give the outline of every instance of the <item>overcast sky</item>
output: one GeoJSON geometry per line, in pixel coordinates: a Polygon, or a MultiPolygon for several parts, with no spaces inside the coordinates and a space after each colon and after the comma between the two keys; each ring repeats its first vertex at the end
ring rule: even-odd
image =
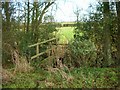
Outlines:
{"type": "MultiPolygon", "coordinates": [[[[67,21],[65,22],[70,21],[76,21],[76,17],[74,13],[76,10],[78,8],[82,10],[80,13],[80,16],[83,17],[86,15],[84,14],[88,14],[88,8],[91,3],[94,7],[95,5],[96,4],[98,0],[56,0],[57,9],[55,9],[55,5],[52,7],[56,10],[55,11],[50,8],[48,13],[46,14],[50,14],[51,10],[52,12],[52,13],[55,19],[55,21],[60,22],[62,22],[67,21]]],[[[10,0],[13,1],[17,1],[15,0],[10,0]]],[[[34,0],[30,0],[28,1],[32,1],[34,0]]],[[[25,0],[20,0],[23,1],[25,0]]]]}
{"type": "Polygon", "coordinates": [[[96,1],[97,0],[59,0],[55,3],[57,3],[57,8],[58,6],[57,11],[54,12],[54,15],[55,21],[61,22],[64,21],[75,21],[76,20],[76,16],[75,16],[74,12],[76,9],[77,8],[82,9],[81,13],[80,14],[81,16],[85,16],[83,15],[88,13],[88,11],[87,10],[90,4],[94,5],[93,4],[95,5],[96,1]]]}

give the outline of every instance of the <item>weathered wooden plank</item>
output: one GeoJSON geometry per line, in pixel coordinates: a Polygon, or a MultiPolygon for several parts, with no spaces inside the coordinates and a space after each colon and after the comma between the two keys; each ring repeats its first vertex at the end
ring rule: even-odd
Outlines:
{"type": "Polygon", "coordinates": [[[40,43],[41,44],[46,43],[51,41],[56,40],[56,38],[52,38],[52,39],[47,40],[40,43]]]}
{"type": "Polygon", "coordinates": [[[37,58],[39,56],[47,52],[43,52],[41,53],[40,53],[31,57],[31,59],[37,58]]]}
{"type": "Polygon", "coordinates": [[[57,39],[55,38],[53,38],[42,42],[31,45],[27,46],[29,47],[32,47],[42,44],[55,40],[57,39]]]}
{"type": "Polygon", "coordinates": [[[37,44],[30,45],[27,47],[33,47],[37,45],[39,45],[39,43],[35,43],[37,44]]]}

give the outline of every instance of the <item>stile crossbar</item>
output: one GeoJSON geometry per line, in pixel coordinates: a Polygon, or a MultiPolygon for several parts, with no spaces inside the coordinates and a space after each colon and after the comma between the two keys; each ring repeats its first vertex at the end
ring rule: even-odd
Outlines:
{"type": "Polygon", "coordinates": [[[29,47],[32,47],[42,44],[55,40],[57,39],[55,38],[53,38],[42,42],[31,45],[27,46],[29,47]]]}
{"type": "Polygon", "coordinates": [[[37,58],[47,52],[55,48],[56,48],[56,46],[52,48],[48,49],[45,51],[40,53],[39,46],[39,45],[49,42],[56,40],[58,39],[55,38],[53,38],[42,42],[31,45],[28,46],[29,48],[37,46],[36,47],[36,55],[32,56],[31,59],[33,59],[37,58]]]}

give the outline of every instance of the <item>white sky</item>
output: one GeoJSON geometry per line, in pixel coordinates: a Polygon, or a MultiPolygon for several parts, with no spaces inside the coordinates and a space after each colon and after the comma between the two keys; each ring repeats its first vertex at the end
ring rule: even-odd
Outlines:
{"type": "MultiPolygon", "coordinates": [[[[86,15],[83,15],[88,13],[88,8],[91,3],[92,5],[96,3],[97,3],[98,0],[56,0],[57,8],[57,10],[53,12],[53,13],[55,20],[55,21],[59,22],[70,21],[76,21],[76,17],[74,13],[74,10],[75,12],[77,8],[81,9],[82,10],[80,14],[81,17],[84,17],[86,15]]],[[[46,14],[51,13],[49,12],[46,14]]],[[[56,6],[52,7],[55,8],[55,7],[56,6]]],[[[52,8],[48,9],[50,10],[52,8]]],[[[31,1],[33,0],[29,0],[31,1]]]]}
{"type": "Polygon", "coordinates": [[[65,21],[75,21],[76,20],[76,16],[75,16],[74,12],[78,6],[79,9],[83,9],[82,10],[80,14],[82,16],[84,16],[84,14],[87,14],[87,10],[90,4],[91,2],[91,4],[95,4],[96,2],[96,0],[58,0],[57,3],[57,7],[58,7],[56,12],[54,12],[54,14],[55,18],[54,16],[55,20],[56,21],[60,22],[65,21]]]}

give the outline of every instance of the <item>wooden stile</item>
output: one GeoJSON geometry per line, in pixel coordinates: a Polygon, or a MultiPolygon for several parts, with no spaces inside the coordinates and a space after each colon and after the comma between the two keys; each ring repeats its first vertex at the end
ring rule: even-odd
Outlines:
{"type": "Polygon", "coordinates": [[[46,51],[40,53],[39,46],[40,45],[45,43],[50,42],[50,47],[52,47],[51,41],[58,40],[55,38],[53,38],[42,42],[31,45],[28,46],[28,47],[32,48],[30,47],[35,47],[36,45],[36,55],[32,56],[31,59],[39,58],[39,56],[40,56],[55,48],[57,47],[55,47],[51,48],[46,50],[46,51]]]}

